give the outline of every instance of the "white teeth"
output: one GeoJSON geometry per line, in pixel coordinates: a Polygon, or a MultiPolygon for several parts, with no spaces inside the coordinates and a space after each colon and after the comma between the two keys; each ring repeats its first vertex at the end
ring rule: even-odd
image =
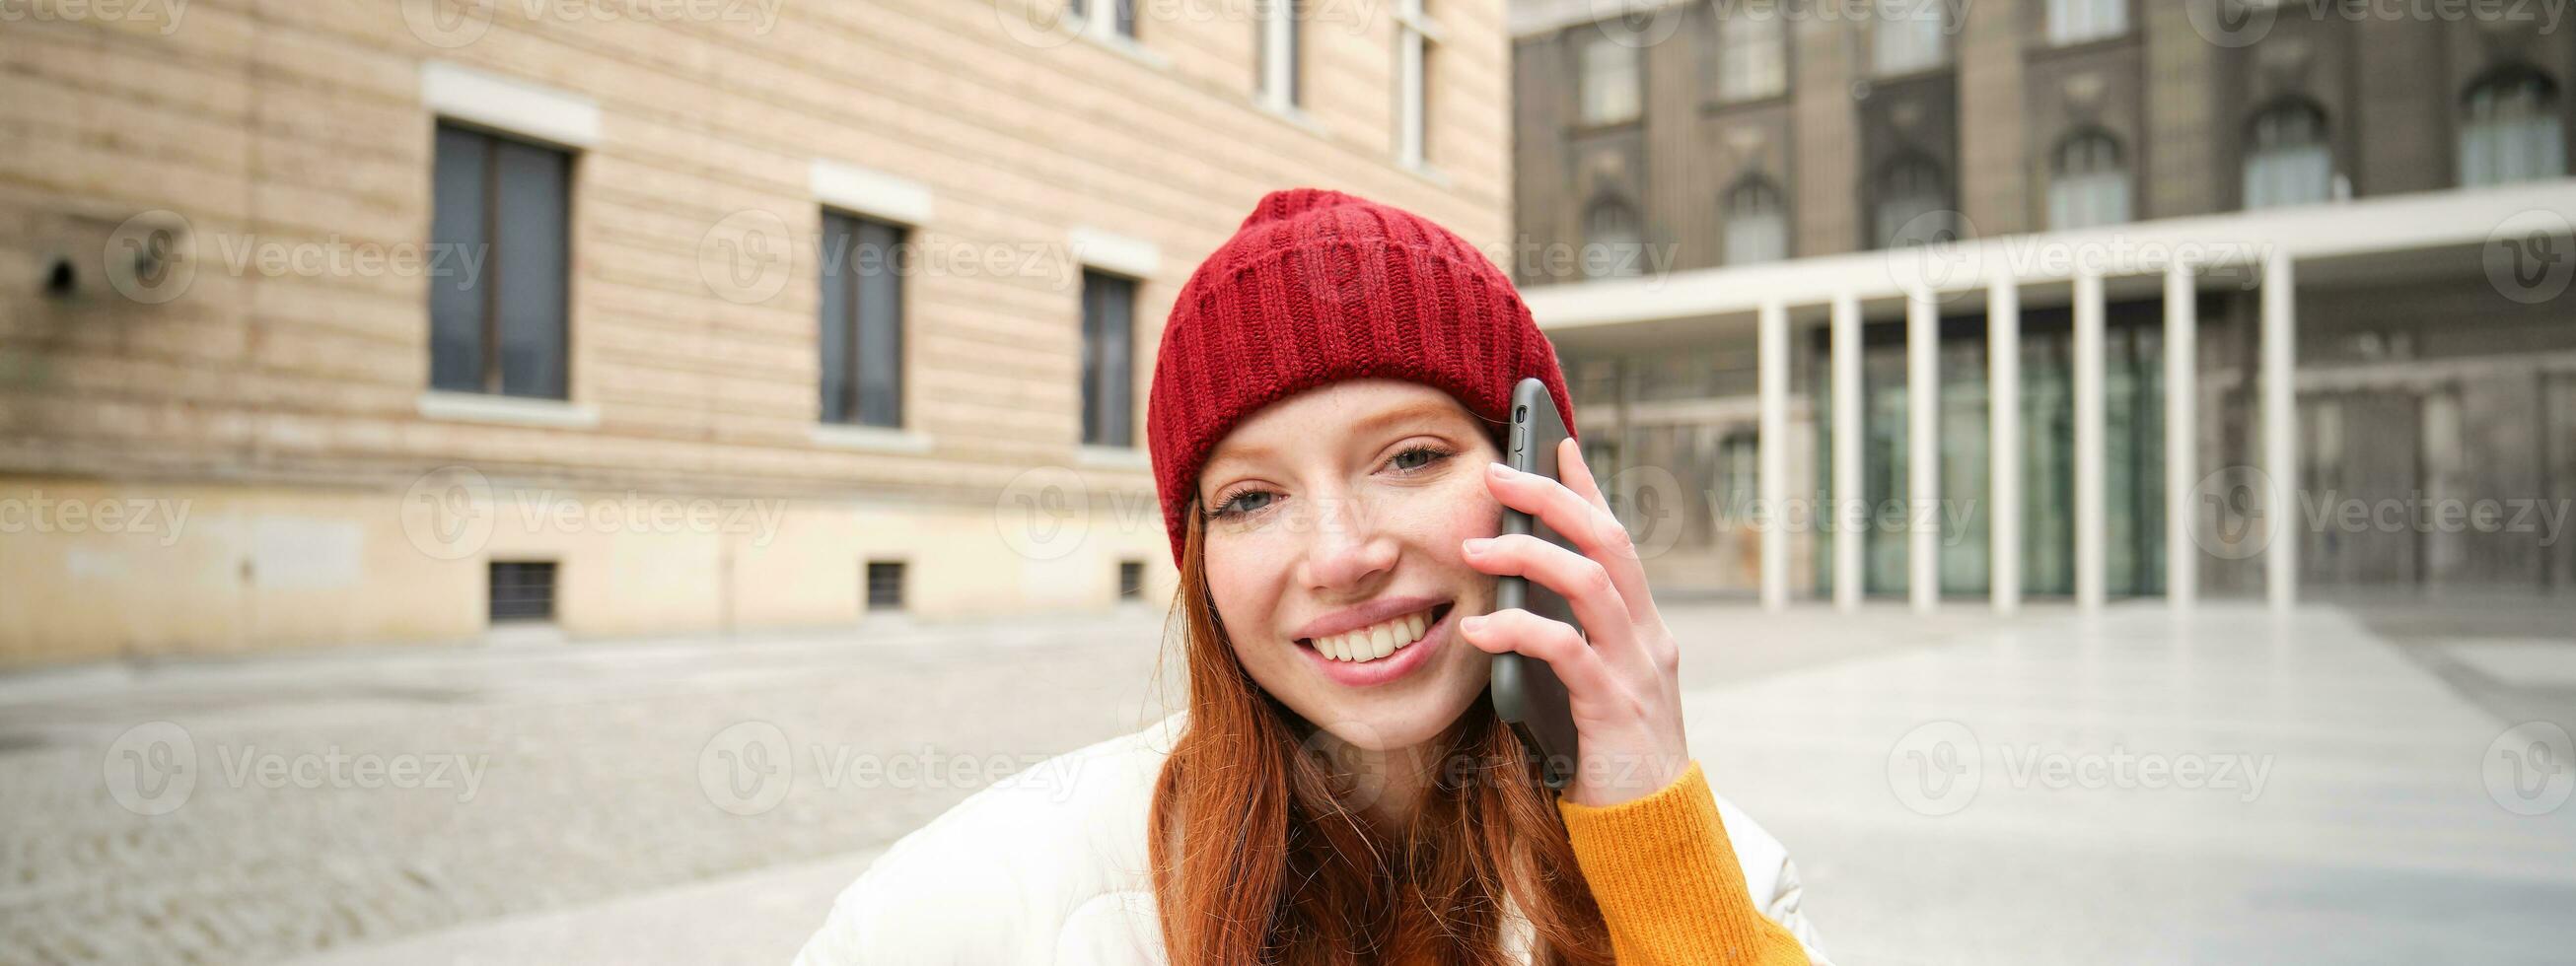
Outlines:
{"type": "Polygon", "coordinates": [[[1430,623],[1427,611],[1403,616],[1353,632],[1316,639],[1311,643],[1318,652],[1335,660],[1362,662],[1381,659],[1421,639],[1427,630],[1430,623]]]}

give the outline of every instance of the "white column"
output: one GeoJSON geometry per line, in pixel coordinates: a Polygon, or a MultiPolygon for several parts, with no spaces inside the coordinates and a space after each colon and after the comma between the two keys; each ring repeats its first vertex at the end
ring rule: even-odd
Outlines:
{"type": "Polygon", "coordinates": [[[1783,520],[1788,491],[1786,477],[1786,399],[1788,384],[1787,344],[1789,339],[1786,306],[1771,300],[1760,305],[1757,318],[1759,419],[1758,432],[1758,488],[1763,507],[1760,552],[1761,600],[1766,610],[1784,610],[1788,601],[1788,532],[1783,520]]]}
{"type": "Polygon", "coordinates": [[[2270,536],[2265,549],[2267,598],[2276,610],[2293,607],[2297,594],[2299,535],[2293,523],[2296,514],[2295,491],[2298,484],[2294,374],[2295,351],[2295,282],[2292,264],[2286,253],[2274,249],[2266,258],[2261,301],[2261,405],[2264,451],[2262,471],[2270,477],[2266,521],[2270,536]]]}
{"type": "Polygon", "coordinates": [[[2100,275],[2087,271],[2075,276],[2073,313],[2074,493],[2075,600],[2081,612],[2098,611],[2104,603],[2106,568],[2105,472],[2104,285],[2100,275]]]}
{"type": "Polygon", "coordinates": [[[1939,597],[1938,568],[1939,513],[1938,360],[1939,338],[1937,305],[1929,288],[1918,288],[1909,294],[1907,316],[1909,484],[1909,587],[1912,606],[1918,612],[1929,612],[1937,607],[1939,597]]]}
{"type": "Polygon", "coordinates": [[[2023,463],[2019,405],[2019,308],[2016,281],[2007,274],[1994,279],[1989,287],[1987,332],[1990,412],[1990,565],[1992,606],[1999,615],[2015,614],[2021,597],[2021,475],[2023,463]]]}
{"type": "Polygon", "coordinates": [[[2167,593],[2169,605],[2180,610],[2191,607],[2196,596],[2197,551],[2193,536],[2196,520],[2192,493],[2197,483],[2196,450],[2196,290],[2192,266],[2177,260],[2166,271],[2164,331],[2165,464],[2167,593]]]}
{"type": "Polygon", "coordinates": [[[1835,294],[1831,306],[1831,383],[1833,418],[1833,499],[1835,507],[1834,566],[1834,595],[1837,608],[1846,611],[1857,610],[1863,595],[1863,536],[1868,517],[1864,485],[1861,311],[1856,294],[1846,291],[1835,294]]]}

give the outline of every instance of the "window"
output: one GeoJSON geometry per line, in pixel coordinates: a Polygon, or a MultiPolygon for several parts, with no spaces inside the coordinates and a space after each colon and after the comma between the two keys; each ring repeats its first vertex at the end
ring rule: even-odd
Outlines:
{"type": "Polygon", "coordinates": [[[1719,73],[1718,94],[1722,100],[1739,101],[1780,95],[1786,88],[1785,38],[1782,19],[1774,5],[1745,3],[1719,5],[1719,73]]]}
{"type": "Polygon", "coordinates": [[[1938,164],[1919,156],[1907,156],[1888,163],[1877,180],[1873,210],[1873,236],[1881,249],[1957,239],[1958,235],[1956,213],[1952,208],[1946,178],[1938,164]]]}
{"type": "Polygon", "coordinates": [[[1585,218],[1585,244],[1580,260],[1581,269],[1588,278],[1628,277],[1642,274],[1644,265],[1642,225],[1635,209],[1620,201],[1606,198],[1593,204],[1585,218]]]}
{"type": "Polygon", "coordinates": [[[2048,0],[2047,11],[2048,40],[2055,45],[2070,45],[2119,35],[2125,32],[2128,0],[2048,0]]]}
{"type": "Polygon", "coordinates": [[[480,274],[452,273],[433,278],[431,288],[431,386],[438,390],[552,399],[567,399],[568,205],[571,158],[564,151],[443,123],[436,129],[433,183],[433,242],[437,250],[462,253],[484,267],[480,274]]]}
{"type": "Polygon", "coordinates": [[[507,562],[495,561],[487,564],[488,619],[494,624],[529,621],[551,621],[555,615],[556,562],[507,562]]]}
{"type": "Polygon", "coordinates": [[[1135,0],[1068,0],[1068,10],[1078,22],[1077,29],[1094,37],[1113,35],[1133,40],[1137,35],[1135,0]],[[1105,4],[1110,8],[1111,16],[1100,20],[1093,20],[1093,11],[1105,4]]]}
{"type": "Polygon", "coordinates": [[[2123,223],[2131,219],[2131,193],[2130,180],[2119,141],[2099,129],[2074,133],[2061,142],[2052,158],[2052,175],[2049,187],[2049,225],[2052,229],[2067,230],[2123,223]]]}
{"type": "Polygon", "coordinates": [[[1084,270],[1082,297],[1082,409],[1084,445],[1132,447],[1132,326],[1136,281],[1092,270],[1084,270]]]}
{"type": "Polygon", "coordinates": [[[820,316],[821,420],[825,422],[899,428],[901,424],[903,329],[902,255],[905,232],[903,227],[826,209],[823,216],[820,316]]]}
{"type": "Polygon", "coordinates": [[[1395,15],[1397,30],[1398,114],[1397,151],[1399,162],[1410,167],[1421,167],[1427,162],[1431,43],[1443,34],[1439,25],[1428,17],[1422,0],[1401,0],[1395,15]]]}
{"type": "Polygon", "coordinates": [[[1904,74],[1940,66],[1946,61],[1946,24],[1943,7],[1945,0],[1877,0],[1873,48],[1873,68],[1880,75],[1904,74]]]}
{"type": "Polygon", "coordinates": [[[1142,600],[1144,593],[1144,565],[1141,561],[1131,560],[1123,560],[1118,563],[1118,597],[1122,600],[1142,600]]]}
{"type": "Polygon", "coordinates": [[[2326,140],[2325,120],[2321,111],[2307,102],[2293,101],[2278,104],[2259,113],[2250,126],[2248,144],[2243,163],[2243,208],[2252,209],[2324,202],[2331,196],[2334,177],[2332,154],[2326,140]]]}
{"type": "Polygon", "coordinates": [[[1264,102],[1276,109],[1285,110],[1300,104],[1300,17],[1299,0],[1254,0],[1257,15],[1256,42],[1256,64],[1257,88],[1264,102]]]}
{"type": "Polygon", "coordinates": [[[898,561],[868,561],[865,566],[865,578],[866,610],[900,610],[904,605],[905,563],[898,561]]]}
{"type": "Polygon", "coordinates": [[[2564,137],[2554,85],[2539,73],[2524,70],[2491,78],[2474,85],[2465,97],[2457,150],[2461,184],[2470,187],[2504,184],[2564,176],[2566,172],[2564,137]]]}
{"type": "Polygon", "coordinates": [[[1788,233],[1784,202],[1780,190],[1767,180],[1756,176],[1749,176],[1728,193],[1724,206],[1725,264],[1736,265],[1776,261],[1788,255],[1788,233]]]}
{"type": "Polygon", "coordinates": [[[1580,49],[1579,95],[1581,124],[1588,126],[1622,123],[1636,120],[1643,109],[1639,50],[1596,29],[1583,36],[1580,49]]]}

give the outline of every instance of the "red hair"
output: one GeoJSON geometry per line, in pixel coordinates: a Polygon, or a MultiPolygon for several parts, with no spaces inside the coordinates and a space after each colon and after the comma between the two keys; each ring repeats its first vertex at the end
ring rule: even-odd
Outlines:
{"type": "Polygon", "coordinates": [[[1529,921],[1532,963],[1548,966],[1611,966],[1606,926],[1578,866],[1561,816],[1514,736],[1482,695],[1438,739],[1438,759],[1410,830],[1380,830],[1342,803],[1352,781],[1312,747],[1315,728],[1254,683],[1229,644],[1206,588],[1203,517],[1194,498],[1183,515],[1187,518],[1175,615],[1184,621],[1189,694],[1186,726],[1156,781],[1150,813],[1150,851],[1165,947],[1177,966],[1302,965],[1414,961],[1500,966],[1511,962],[1501,945],[1505,894],[1529,921]]]}

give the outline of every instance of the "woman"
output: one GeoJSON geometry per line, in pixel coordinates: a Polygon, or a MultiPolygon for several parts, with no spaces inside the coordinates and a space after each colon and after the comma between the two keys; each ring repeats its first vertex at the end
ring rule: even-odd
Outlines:
{"type": "Polygon", "coordinates": [[[1687,963],[1822,963],[1799,905],[1795,872],[1777,841],[1716,797],[1685,747],[1674,640],[1656,611],[1638,561],[1570,440],[1559,452],[1564,483],[1500,467],[1511,385],[1536,376],[1571,423],[1572,410],[1554,354],[1508,281],[1481,253],[1427,219],[1337,192],[1303,189],[1272,193],[1181,290],[1162,340],[1149,407],[1149,447],[1176,564],[1189,679],[1188,709],[1147,730],[1069,753],[977,794],[895,845],[845,892],[799,964],[1687,963]],[[1490,657],[1506,650],[1547,661],[1571,692],[1581,766],[1561,795],[1547,790],[1485,694],[1490,657]],[[1520,575],[1566,595],[1588,634],[1518,609],[1491,613],[1500,575],[1520,575]],[[1579,552],[1521,536],[1497,537],[1505,505],[1529,512],[1578,543],[1579,552]]]}

